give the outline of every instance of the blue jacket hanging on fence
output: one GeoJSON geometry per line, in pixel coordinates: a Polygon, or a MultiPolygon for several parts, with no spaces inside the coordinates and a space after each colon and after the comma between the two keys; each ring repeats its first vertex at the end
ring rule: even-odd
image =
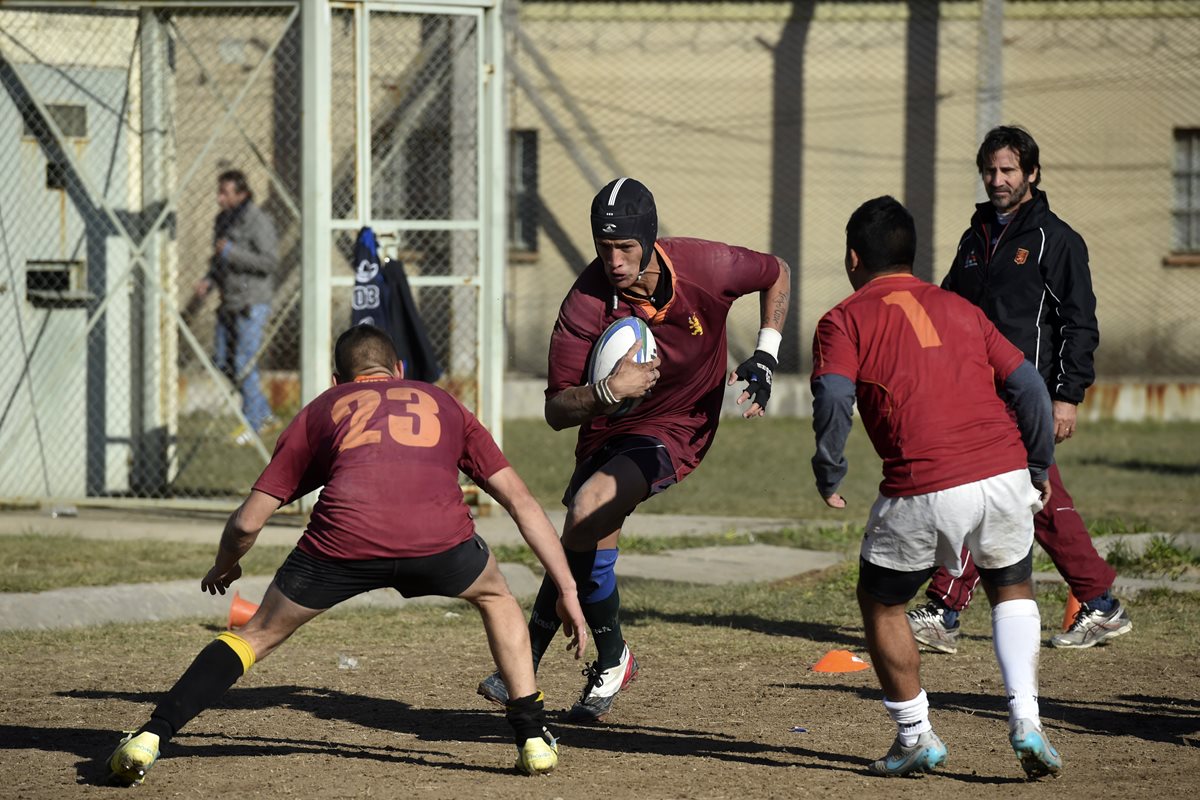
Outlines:
{"type": "Polygon", "coordinates": [[[441,375],[443,371],[431,344],[411,291],[401,262],[390,260],[380,262],[375,234],[368,226],[360,230],[355,243],[353,260],[356,276],[352,306],[352,324],[372,324],[388,333],[404,366],[406,377],[434,383],[441,375]]]}

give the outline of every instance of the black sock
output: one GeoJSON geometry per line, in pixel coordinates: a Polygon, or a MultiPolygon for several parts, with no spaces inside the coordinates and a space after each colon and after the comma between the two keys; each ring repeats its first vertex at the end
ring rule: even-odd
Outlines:
{"type": "Polygon", "coordinates": [[[564,548],[569,569],[576,583],[578,595],[581,601],[588,596],[598,588],[598,584],[593,581],[592,574],[596,557],[597,547],[593,546],[588,551],[577,551],[564,548]]]}
{"type": "Polygon", "coordinates": [[[510,699],[505,706],[507,720],[514,731],[514,739],[518,748],[522,746],[527,739],[543,737],[546,731],[543,695],[540,690],[533,694],[522,698],[510,699]]]}
{"type": "Polygon", "coordinates": [[[582,604],[582,610],[590,628],[597,651],[597,661],[600,669],[607,669],[619,664],[624,648],[624,640],[619,618],[620,602],[618,587],[614,586],[612,595],[598,602],[582,604]]]}
{"type": "Polygon", "coordinates": [[[201,712],[216,702],[244,673],[243,661],[230,645],[219,639],[212,642],[201,651],[188,669],[153,711],[150,722],[139,730],[158,734],[162,746],[188,722],[201,712]]]}
{"type": "Polygon", "coordinates": [[[528,626],[532,653],[533,666],[536,672],[542,658],[561,626],[557,613],[556,605],[559,595],[557,588],[552,579],[548,575],[545,576],[533,606],[528,626]]]}

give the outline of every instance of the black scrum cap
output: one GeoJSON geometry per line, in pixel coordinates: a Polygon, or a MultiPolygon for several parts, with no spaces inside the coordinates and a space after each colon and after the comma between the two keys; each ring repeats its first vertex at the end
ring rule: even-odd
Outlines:
{"type": "Polygon", "coordinates": [[[633,239],[638,241],[643,249],[640,267],[644,270],[649,263],[657,236],[657,213],[653,195],[645,185],[633,178],[623,177],[614,180],[601,189],[591,204],[591,222],[593,237],[597,239],[633,239]]]}

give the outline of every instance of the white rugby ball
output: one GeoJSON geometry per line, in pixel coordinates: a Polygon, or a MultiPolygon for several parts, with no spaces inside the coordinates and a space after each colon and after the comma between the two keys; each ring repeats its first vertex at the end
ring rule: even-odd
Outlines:
{"type": "MultiPolygon", "coordinates": [[[[632,316],[619,319],[609,325],[594,344],[588,366],[588,384],[594,384],[611,374],[616,365],[636,342],[641,341],[641,347],[634,356],[635,363],[646,363],[657,355],[655,339],[647,323],[639,317],[632,316]]],[[[630,412],[641,402],[642,398],[630,398],[621,402],[610,417],[620,417],[630,412]]]]}

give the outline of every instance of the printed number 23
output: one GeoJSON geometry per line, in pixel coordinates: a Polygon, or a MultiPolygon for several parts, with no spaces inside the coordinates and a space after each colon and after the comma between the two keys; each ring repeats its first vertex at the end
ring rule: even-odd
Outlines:
{"type": "Polygon", "coordinates": [[[885,304],[899,306],[903,312],[914,331],[922,348],[940,347],[942,343],[936,329],[926,311],[917,299],[907,290],[893,291],[881,299],[885,304]]]}
{"type": "MultiPolygon", "coordinates": [[[[400,445],[425,448],[434,447],[440,439],[441,431],[437,403],[429,394],[418,389],[397,387],[386,390],[387,399],[404,403],[404,415],[387,414],[387,428],[390,438],[400,445]]],[[[350,427],[339,447],[340,452],[381,441],[382,432],[378,430],[367,430],[366,425],[374,416],[383,398],[379,391],[372,389],[363,389],[338,398],[332,409],[332,419],[336,424],[352,413],[350,427]]]]}

